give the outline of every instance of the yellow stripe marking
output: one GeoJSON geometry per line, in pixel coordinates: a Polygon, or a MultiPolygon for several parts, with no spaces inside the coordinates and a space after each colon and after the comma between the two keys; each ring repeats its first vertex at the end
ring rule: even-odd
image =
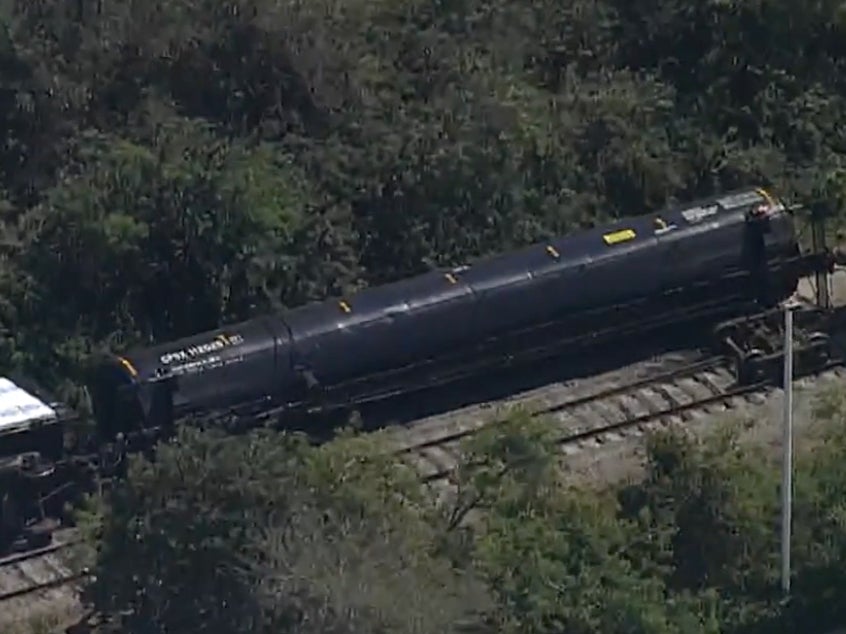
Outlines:
{"type": "Polygon", "coordinates": [[[550,245],[549,245],[545,248],[549,255],[555,258],[559,258],[560,254],[557,249],[556,250],[554,246],[550,245]]]}
{"type": "Polygon", "coordinates": [[[456,284],[457,282],[457,278],[451,273],[447,273],[443,276],[452,284],[456,284]]]}
{"type": "Polygon", "coordinates": [[[757,188],[755,191],[765,198],[768,204],[772,207],[778,206],[773,196],[763,188],[757,188]]]}
{"type": "Polygon", "coordinates": [[[608,245],[612,245],[631,240],[636,237],[636,233],[631,228],[622,230],[603,235],[604,240],[608,245]]]}
{"type": "Polygon", "coordinates": [[[352,310],[349,304],[345,301],[341,300],[340,302],[339,300],[339,306],[341,310],[345,313],[350,313],[352,310]]]}
{"type": "Polygon", "coordinates": [[[119,362],[133,377],[137,379],[138,373],[136,369],[131,362],[126,359],[122,357],[117,357],[119,362]]]}

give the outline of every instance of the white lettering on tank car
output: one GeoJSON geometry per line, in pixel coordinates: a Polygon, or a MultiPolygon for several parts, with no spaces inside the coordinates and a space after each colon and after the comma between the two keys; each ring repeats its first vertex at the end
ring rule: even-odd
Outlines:
{"type": "Polygon", "coordinates": [[[193,360],[186,363],[169,366],[167,373],[170,376],[180,376],[198,374],[211,370],[230,366],[244,361],[243,355],[225,359],[218,355],[214,355],[205,358],[193,360]]]}
{"type": "Polygon", "coordinates": [[[749,205],[753,203],[762,201],[764,198],[758,191],[752,191],[726,196],[717,200],[717,203],[724,208],[729,209],[749,205]]]}
{"type": "Polygon", "coordinates": [[[219,356],[216,355],[203,359],[191,361],[182,365],[172,366],[170,370],[170,374],[175,376],[198,373],[223,366],[224,364],[222,360],[219,356]]]}
{"type": "Polygon", "coordinates": [[[717,205],[710,205],[705,207],[695,207],[683,210],[681,214],[684,219],[690,223],[697,223],[711,216],[715,215],[718,211],[717,205]]]}
{"type": "Polygon", "coordinates": [[[177,361],[188,361],[207,354],[219,351],[223,349],[241,344],[244,340],[243,336],[239,335],[220,335],[210,342],[195,345],[184,349],[161,355],[159,359],[161,364],[165,365],[169,365],[177,361]]]}

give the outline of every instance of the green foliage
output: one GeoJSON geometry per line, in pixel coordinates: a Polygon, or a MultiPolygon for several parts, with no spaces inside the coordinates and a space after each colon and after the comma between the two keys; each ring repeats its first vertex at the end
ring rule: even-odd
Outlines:
{"type": "MultiPolygon", "coordinates": [[[[754,563],[760,563],[767,553],[777,553],[776,544],[772,542],[771,518],[777,515],[776,503],[778,499],[773,475],[778,473],[775,462],[767,459],[763,449],[756,451],[737,445],[738,427],[733,425],[701,447],[677,436],[660,436],[652,442],[649,474],[643,485],[643,495],[653,517],[652,522],[669,521],[675,532],[672,537],[674,578],[679,587],[722,586],[749,592],[769,584],[768,579],[754,579],[747,576],[747,570],[754,563]]],[[[649,530],[661,530],[654,524],[649,530]]]]}
{"type": "Polygon", "coordinates": [[[739,421],[731,421],[703,443],[676,433],[658,435],[651,440],[647,474],[643,482],[624,491],[624,516],[632,518],[637,529],[636,551],[647,557],[675,591],[714,591],[720,597],[726,621],[733,624],[761,618],[767,611],[777,585],[779,545],[777,531],[779,466],[760,448],[749,448],[738,443],[739,421]]]}
{"type": "Polygon", "coordinates": [[[485,534],[478,543],[478,555],[482,568],[498,600],[497,632],[663,632],[680,631],[672,625],[678,606],[665,603],[665,593],[660,581],[640,576],[620,551],[631,537],[625,525],[616,521],[606,499],[590,499],[587,495],[564,492],[523,508],[517,513],[510,507],[504,514],[497,508],[486,523],[485,534]]]}
{"type": "Polygon", "coordinates": [[[196,632],[219,628],[232,631],[257,627],[259,611],[242,574],[244,566],[240,555],[251,545],[252,517],[272,518],[286,514],[286,506],[276,506],[278,489],[271,485],[273,477],[282,486],[293,464],[299,460],[296,443],[280,438],[272,444],[252,441],[244,444],[221,443],[219,439],[186,433],[182,442],[191,443],[184,451],[178,445],[162,447],[155,465],[135,460],[129,473],[131,483],[111,496],[109,512],[102,522],[95,582],[90,589],[92,602],[106,614],[131,604],[134,609],[125,625],[132,631],[148,626],[155,630],[196,628],[196,632]]]}
{"type": "Polygon", "coordinates": [[[778,581],[778,464],[772,455],[740,441],[738,421],[729,421],[703,440],[678,432],[661,432],[650,439],[644,476],[628,484],[607,490],[574,488],[556,466],[549,423],[518,411],[465,443],[449,494],[437,498],[388,450],[378,434],[363,437],[348,431],[321,447],[309,446],[294,436],[260,433],[236,439],[186,430],[175,444],[160,448],[155,463],[135,459],[130,476],[85,524],[94,546],[91,600],[104,615],[120,616],[122,631],[204,631],[224,626],[229,631],[354,632],[482,632],[698,634],[827,631],[845,618],[840,603],[846,547],[843,526],[843,405],[840,393],[820,399],[818,434],[797,456],[794,525],[794,596],[782,602],[778,581]]]}
{"type": "Polygon", "coordinates": [[[846,622],[846,612],[842,600],[846,579],[843,562],[846,555],[846,532],[845,513],[846,475],[844,471],[843,456],[846,449],[846,432],[843,427],[846,416],[846,403],[841,389],[836,387],[822,394],[817,404],[817,416],[822,423],[810,453],[801,456],[796,465],[797,475],[794,512],[794,546],[796,599],[789,614],[794,624],[810,621],[818,624],[816,629],[831,629],[846,622]]]}
{"type": "Polygon", "coordinates": [[[103,512],[95,570],[97,577],[89,593],[94,605],[108,615],[132,609],[122,623],[123,631],[155,631],[426,632],[449,632],[459,618],[484,603],[484,590],[437,553],[437,526],[424,522],[430,502],[420,494],[420,483],[392,460],[381,458],[373,439],[343,438],[321,448],[311,448],[295,438],[277,435],[233,439],[185,431],[176,445],[161,447],[155,463],[135,460],[128,483],[120,487],[103,512]]]}
{"type": "Polygon", "coordinates": [[[717,632],[713,623],[702,629],[698,603],[686,594],[670,596],[663,579],[651,575],[642,555],[633,557],[632,545],[637,543],[641,529],[633,523],[619,519],[617,502],[609,493],[578,490],[565,483],[554,459],[553,430],[546,420],[530,419],[526,412],[515,411],[503,427],[486,429],[470,443],[471,451],[466,454],[463,471],[470,476],[476,499],[487,502],[474,527],[473,558],[477,571],[488,583],[496,605],[487,618],[496,632],[717,632]]]}

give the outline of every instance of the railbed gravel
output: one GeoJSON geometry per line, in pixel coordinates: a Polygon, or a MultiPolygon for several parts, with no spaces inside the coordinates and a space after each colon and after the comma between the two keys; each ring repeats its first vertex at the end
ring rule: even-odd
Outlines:
{"type": "MultiPolygon", "coordinates": [[[[738,399],[737,406],[730,411],[718,407],[711,411],[699,412],[686,421],[668,420],[660,424],[650,424],[651,429],[674,426],[697,435],[706,435],[715,429],[715,423],[734,423],[742,426],[739,440],[744,443],[765,447],[775,453],[780,452],[782,440],[784,391],[780,388],[775,388],[764,394],[757,394],[755,399],[738,399]]],[[[614,442],[604,443],[593,452],[580,452],[561,457],[561,463],[570,481],[591,486],[602,486],[637,477],[643,473],[646,447],[641,436],[625,435],[614,442]]],[[[846,385],[846,369],[836,368],[819,375],[801,378],[794,383],[794,406],[793,427],[797,445],[800,446],[814,426],[813,407],[819,396],[834,387],[846,385]]]]}
{"type": "MultiPolygon", "coordinates": [[[[19,632],[35,631],[40,627],[42,631],[61,631],[83,615],[79,601],[79,583],[70,583],[61,586],[39,590],[32,593],[4,600],[0,604],[0,632],[12,634],[19,632]]],[[[73,545],[66,549],[54,551],[6,565],[0,559],[0,595],[24,589],[70,575],[77,568],[70,558],[73,545]]],[[[73,530],[61,530],[54,535],[53,543],[62,544],[70,541],[76,536],[73,530]]]]}
{"type": "Polygon", "coordinates": [[[592,376],[557,382],[513,394],[505,399],[471,405],[444,413],[425,417],[404,426],[386,429],[386,433],[392,448],[399,451],[417,445],[434,443],[441,438],[483,428],[496,418],[498,413],[513,407],[520,406],[532,410],[542,409],[566,401],[583,397],[642,379],[648,376],[665,372],[692,362],[701,356],[698,352],[684,350],[665,354],[592,376]]]}

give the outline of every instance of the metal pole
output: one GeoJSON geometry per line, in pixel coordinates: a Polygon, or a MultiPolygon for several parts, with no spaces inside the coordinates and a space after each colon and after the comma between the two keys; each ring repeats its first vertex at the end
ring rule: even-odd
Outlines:
{"type": "Polygon", "coordinates": [[[782,473],[782,527],[782,588],[786,596],[790,593],[791,562],[790,557],[791,551],[792,487],[792,468],[793,384],[793,307],[786,303],[784,319],[785,332],[784,347],[784,378],[783,382],[784,392],[783,458],[782,473]]]}
{"type": "MultiPolygon", "coordinates": [[[[811,214],[812,244],[813,253],[817,254],[827,252],[825,215],[824,210],[819,204],[812,205],[811,214]]],[[[831,307],[831,299],[829,291],[829,272],[826,270],[815,270],[816,296],[817,305],[821,308],[827,309],[831,307]]]]}

